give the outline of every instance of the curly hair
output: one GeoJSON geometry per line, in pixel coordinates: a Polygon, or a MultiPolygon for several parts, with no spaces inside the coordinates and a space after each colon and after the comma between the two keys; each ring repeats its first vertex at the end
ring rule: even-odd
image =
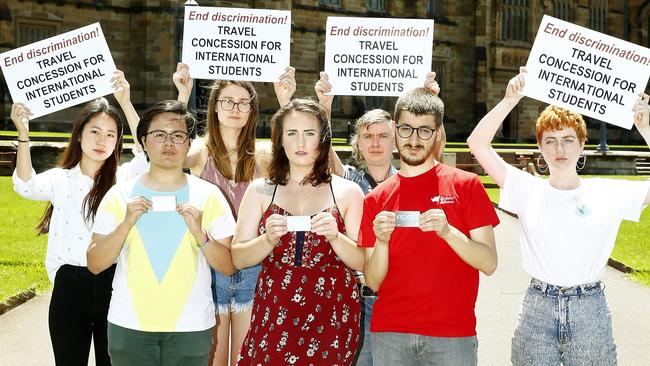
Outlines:
{"type": "Polygon", "coordinates": [[[580,142],[583,143],[587,140],[587,134],[586,125],[582,116],[579,114],[557,106],[549,105],[544,110],[539,116],[536,122],[536,138],[538,143],[541,143],[542,136],[545,131],[555,131],[567,128],[573,128],[580,142]]]}

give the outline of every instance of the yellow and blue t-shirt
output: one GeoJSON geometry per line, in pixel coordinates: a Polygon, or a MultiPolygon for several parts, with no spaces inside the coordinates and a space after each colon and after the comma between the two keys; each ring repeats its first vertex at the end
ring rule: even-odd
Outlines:
{"type": "MultiPolygon", "coordinates": [[[[212,301],[210,267],[182,218],[176,211],[158,212],[150,211],[141,216],[128,235],[118,259],[108,317],[110,323],[134,330],[154,332],[181,332],[207,330],[215,325],[214,306],[212,301]]],[[[152,191],[135,179],[116,185],[109,190],[101,202],[92,231],[97,234],[108,235],[123,221],[128,201],[141,195],[150,200],[154,196],[176,196],[176,203],[188,203],[203,212],[202,225],[212,238],[219,240],[233,235],[235,224],[229,205],[217,187],[191,175],[187,175],[188,184],[179,190],[171,192],[152,191]]]]}

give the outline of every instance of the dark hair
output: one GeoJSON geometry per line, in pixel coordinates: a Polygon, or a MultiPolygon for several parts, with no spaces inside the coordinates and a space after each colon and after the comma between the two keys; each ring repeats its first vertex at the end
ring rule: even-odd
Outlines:
{"type": "MultiPolygon", "coordinates": [[[[152,120],[158,115],[164,113],[169,113],[178,114],[184,121],[187,128],[187,132],[192,140],[196,135],[196,128],[195,130],[196,121],[194,117],[182,102],[175,100],[164,100],[155,103],[148,107],[144,112],[138,124],[136,134],[138,140],[143,145],[152,120]]],[[[149,159],[147,154],[147,160],[149,159]]]]}
{"type": "Polygon", "coordinates": [[[407,111],[412,113],[417,116],[426,115],[434,115],[435,127],[437,128],[442,124],[444,113],[444,104],[440,98],[424,88],[416,88],[399,97],[395,105],[394,116],[396,122],[399,122],[400,115],[402,111],[407,111]]]}
{"type": "MultiPolygon", "coordinates": [[[[84,219],[88,222],[93,222],[100,203],[106,193],[115,183],[115,177],[120,158],[123,141],[123,135],[122,120],[116,108],[112,107],[105,98],[98,98],[86,104],[77,115],[72,130],[70,138],[67,145],[58,162],[57,166],[64,169],[71,169],[80,163],[82,157],[81,140],[83,130],[87,123],[94,117],[101,114],[105,114],[115,121],[117,126],[118,136],[113,153],[105,160],[100,168],[95,175],[93,185],[89,192],[83,200],[82,209],[84,213],[84,219]]],[[[36,228],[39,235],[48,233],[54,206],[50,203],[36,228]]]]}
{"type": "Polygon", "coordinates": [[[269,180],[274,184],[284,185],[288,182],[289,168],[289,162],[282,145],[283,127],[283,123],[286,117],[293,111],[306,113],[315,117],[319,123],[320,133],[321,137],[319,145],[319,154],[310,173],[304,179],[300,184],[305,184],[309,183],[313,186],[317,186],[322,183],[329,183],[331,179],[329,159],[329,155],[331,146],[331,130],[328,118],[327,113],[318,103],[312,100],[299,98],[292,100],[277,111],[271,118],[271,125],[272,155],[269,170],[269,180]]]}
{"type": "Polygon", "coordinates": [[[211,86],[211,90],[208,103],[207,118],[207,131],[206,135],[207,139],[206,146],[218,171],[226,178],[238,182],[252,181],[255,171],[255,136],[259,111],[257,94],[252,84],[247,81],[217,80],[211,86]],[[232,172],[230,161],[219,127],[220,122],[216,110],[217,102],[222,90],[229,85],[236,85],[246,89],[250,96],[250,103],[251,107],[246,124],[240,132],[237,143],[238,149],[238,159],[236,172],[232,172]]]}

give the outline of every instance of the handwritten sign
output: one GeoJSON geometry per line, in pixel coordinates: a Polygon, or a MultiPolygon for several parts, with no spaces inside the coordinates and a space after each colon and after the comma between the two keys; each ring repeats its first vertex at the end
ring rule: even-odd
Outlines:
{"type": "Polygon", "coordinates": [[[431,69],[433,34],[433,20],[335,17],[328,17],[326,28],[326,41],[325,70],[332,85],[332,95],[343,95],[398,96],[411,89],[423,86],[427,74],[431,69]]]}
{"type": "Polygon", "coordinates": [[[646,48],[567,22],[545,15],[542,20],[526,66],[528,70],[523,95],[622,127],[629,129],[633,126],[633,107],[640,93],[644,91],[650,74],[650,51],[646,48]]]}
{"type": "Polygon", "coordinates": [[[192,78],[209,79],[224,79],[268,82],[277,81],[290,63],[290,41],[291,15],[290,11],[206,7],[185,7],[182,61],[188,64],[192,78]]]}
{"type": "Polygon", "coordinates": [[[0,64],[13,101],[22,103],[31,109],[34,118],[58,111],[114,92],[110,80],[116,68],[99,22],[84,27],[0,54],[0,64]]]}

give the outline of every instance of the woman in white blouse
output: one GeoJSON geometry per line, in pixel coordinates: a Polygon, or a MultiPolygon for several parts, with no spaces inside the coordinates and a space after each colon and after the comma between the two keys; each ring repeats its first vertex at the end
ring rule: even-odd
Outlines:
{"type": "MultiPolygon", "coordinates": [[[[16,169],[13,176],[14,190],[25,198],[51,202],[37,227],[39,234],[49,233],[45,267],[49,277],[54,284],[49,310],[49,330],[57,365],[87,365],[91,339],[94,339],[96,365],[111,365],[107,350],[107,316],[114,266],[97,276],[90,273],[86,266],[86,252],[90,239],[92,223],[102,197],[115,182],[122,146],[122,121],[116,109],[108,104],[106,99],[100,98],[87,103],[76,117],[69,142],[57,167],[36,175],[32,165],[29,144],[29,122],[30,110],[20,102],[12,105],[11,118],[18,132],[16,169]]],[[[129,85],[122,72],[116,71],[112,80],[116,89],[115,96],[127,117],[131,131],[135,131],[139,119],[130,101],[129,85]]],[[[133,161],[121,167],[118,176],[125,178],[146,172],[148,164],[137,141],[133,161]]]]}
{"type": "MultiPolygon", "coordinates": [[[[523,270],[533,278],[523,301],[519,322],[512,340],[512,365],[616,365],[616,347],[613,339],[610,313],[600,280],[615,243],[618,228],[622,220],[638,221],[641,213],[650,200],[650,182],[595,178],[583,179],[576,172],[585,165],[586,125],[581,115],[555,106],[548,106],[539,116],[536,123],[537,143],[544,161],[538,161],[538,167],[549,172],[548,180],[537,177],[512,167],[499,157],[490,144],[503,120],[522,98],[526,70],[522,66],[520,74],[510,80],[503,100],[492,109],[479,123],[468,140],[469,147],[480,164],[501,188],[499,207],[518,214],[521,233],[520,238],[523,270]]],[[[647,94],[642,94],[634,106],[634,124],[646,143],[650,146],[650,132],[647,94]]]]}

